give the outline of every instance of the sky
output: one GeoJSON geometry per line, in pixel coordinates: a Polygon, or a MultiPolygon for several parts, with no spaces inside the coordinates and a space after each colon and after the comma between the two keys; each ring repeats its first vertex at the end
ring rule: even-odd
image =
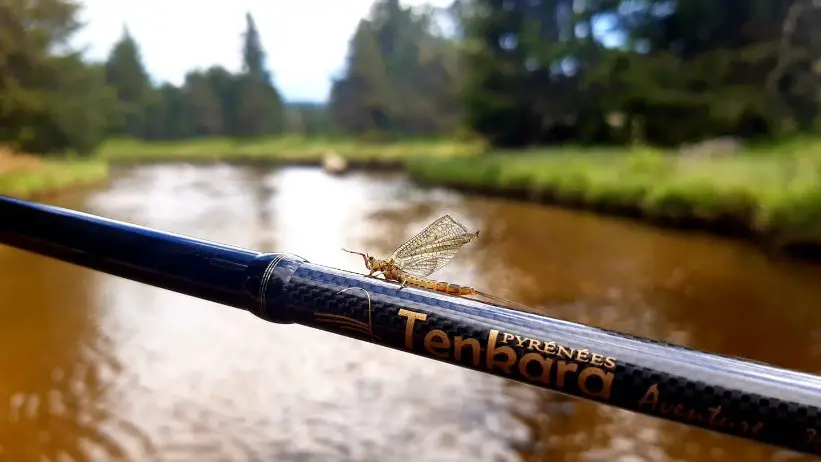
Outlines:
{"type": "MultiPolygon", "coordinates": [[[[180,85],[187,71],[198,68],[204,69],[212,65],[221,65],[232,71],[240,70],[242,35],[245,29],[245,13],[250,11],[258,27],[267,56],[267,63],[278,89],[287,101],[326,101],[332,78],[342,71],[347,53],[348,43],[360,18],[367,15],[373,0],[98,0],[84,0],[81,18],[85,25],[75,38],[74,44],[86,48],[88,59],[104,60],[126,26],[139,45],[145,67],[156,83],[165,81],[180,85]]],[[[445,7],[451,0],[432,0],[426,3],[445,7]]],[[[404,5],[413,6],[423,4],[424,0],[403,0],[404,5]]]]}

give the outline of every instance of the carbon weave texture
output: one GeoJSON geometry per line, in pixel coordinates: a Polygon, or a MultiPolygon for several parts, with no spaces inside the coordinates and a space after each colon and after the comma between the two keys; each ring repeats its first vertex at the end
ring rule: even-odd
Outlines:
{"type": "MultiPolygon", "coordinates": [[[[417,291],[403,289],[340,273],[314,269],[311,264],[297,268],[288,282],[281,299],[295,322],[342,335],[406,351],[405,339],[407,319],[398,315],[400,308],[427,314],[427,319],[414,327],[411,353],[530,384],[580,398],[595,401],[620,408],[714,431],[821,456],[821,434],[814,441],[812,435],[821,433],[821,403],[789,402],[747,391],[748,379],[741,376],[734,390],[711,383],[709,370],[702,371],[698,380],[663,372],[679,351],[692,349],[609,331],[613,339],[613,350],[600,353],[617,357],[612,376],[609,396],[595,394],[604,389],[600,376],[588,377],[586,384],[594,393],[586,393],[579,384],[577,375],[591,364],[565,358],[561,362],[567,367],[576,367],[576,375],[566,374],[564,382],[560,383],[554,366],[547,384],[531,378],[542,371],[537,366],[527,378],[516,366],[507,372],[498,368],[489,371],[486,355],[489,347],[488,339],[491,329],[514,333],[517,327],[507,325],[492,316],[489,309],[486,316],[444,295],[419,295],[417,291]],[[477,339],[482,346],[478,364],[468,359],[438,358],[423,348],[423,338],[433,329],[445,331],[451,339],[457,337],[477,339]],[[637,339],[648,344],[663,345],[669,350],[669,357],[652,357],[628,362],[618,359],[619,338],[637,339]],[[321,318],[326,314],[351,321],[327,322],[321,318]]],[[[566,340],[548,328],[544,330],[544,336],[560,344],[566,340]]],[[[522,358],[529,350],[509,343],[517,358],[522,358]]]]}

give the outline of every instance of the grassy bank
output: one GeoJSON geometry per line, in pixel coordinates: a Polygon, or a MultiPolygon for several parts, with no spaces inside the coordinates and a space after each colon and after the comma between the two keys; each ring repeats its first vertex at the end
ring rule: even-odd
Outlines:
{"type": "Polygon", "coordinates": [[[243,142],[221,138],[167,142],[145,142],[118,139],[106,142],[97,153],[98,158],[116,162],[157,162],[172,161],[205,162],[218,160],[223,161],[281,163],[288,164],[319,164],[326,155],[335,154],[344,158],[353,164],[401,164],[407,159],[419,156],[441,158],[469,156],[480,153],[484,150],[484,144],[477,142],[437,140],[413,140],[388,143],[376,143],[344,139],[308,139],[298,136],[285,136],[243,142]]]}
{"type": "Polygon", "coordinates": [[[496,153],[474,159],[436,159],[410,162],[407,166],[412,177],[423,183],[443,185],[459,189],[527,199],[637,217],[668,225],[708,229],[724,233],[748,235],[778,246],[821,245],[821,142],[773,146],[762,146],[727,157],[680,157],[646,149],[585,151],[571,149],[517,153],[496,153]]]}
{"type": "MultiPolygon", "coordinates": [[[[780,247],[805,244],[821,245],[821,140],[798,140],[776,145],[761,145],[724,157],[675,156],[644,148],[630,150],[577,148],[488,153],[481,142],[434,140],[381,143],[339,139],[307,139],[296,135],[243,142],[226,139],[209,139],[149,143],[130,140],[109,140],[98,152],[96,159],[115,162],[218,161],[299,164],[318,164],[331,152],[365,168],[383,165],[404,166],[415,180],[425,183],[631,216],[666,225],[701,228],[719,232],[761,238],[780,247]]],[[[72,165],[63,171],[63,178],[84,176],[101,168],[98,163],[72,165]]],[[[17,184],[37,185],[35,176],[17,176],[17,184]]],[[[7,188],[0,175],[0,190],[7,188]]]]}
{"type": "Polygon", "coordinates": [[[99,182],[105,180],[108,175],[108,166],[106,162],[95,160],[75,160],[71,159],[53,160],[11,153],[0,149],[0,194],[8,195],[23,198],[30,198],[67,189],[99,182]]]}

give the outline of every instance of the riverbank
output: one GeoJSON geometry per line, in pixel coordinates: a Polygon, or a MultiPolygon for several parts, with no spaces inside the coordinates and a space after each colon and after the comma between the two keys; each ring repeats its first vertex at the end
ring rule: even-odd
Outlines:
{"type": "Polygon", "coordinates": [[[0,149],[0,194],[29,199],[39,198],[45,195],[51,194],[102,182],[108,178],[109,169],[106,161],[83,159],[45,159],[37,157],[19,154],[13,154],[9,151],[0,149]]]}
{"type": "Polygon", "coordinates": [[[821,144],[801,150],[775,147],[769,152],[764,148],[749,149],[726,157],[686,157],[667,155],[650,149],[585,151],[571,149],[514,153],[496,153],[473,159],[432,159],[408,162],[409,175],[418,183],[447,187],[463,191],[534,201],[641,219],[656,224],[676,228],[699,229],[725,235],[748,238],[778,250],[815,256],[821,248],[821,144]]]}
{"type": "Polygon", "coordinates": [[[107,140],[90,160],[50,159],[11,153],[0,148],[0,194],[31,198],[71,188],[98,183],[108,177],[109,165],[175,162],[198,163],[228,162],[234,164],[287,165],[302,165],[319,166],[329,157],[345,159],[345,168],[374,170],[383,169],[402,170],[407,160],[415,157],[444,158],[474,156],[485,152],[484,143],[477,141],[427,140],[410,140],[394,142],[370,142],[346,139],[308,139],[298,136],[284,136],[245,141],[218,138],[188,140],[169,142],[146,142],[124,139],[107,140]]]}
{"type": "Polygon", "coordinates": [[[414,140],[376,143],[346,139],[308,139],[298,136],[285,136],[248,141],[239,141],[221,138],[164,142],[146,142],[118,139],[108,141],[99,149],[96,158],[119,164],[173,162],[205,163],[216,162],[229,162],[237,164],[320,165],[328,156],[337,156],[347,160],[348,167],[370,169],[382,168],[401,169],[408,159],[420,157],[429,158],[445,158],[473,156],[485,152],[484,143],[476,141],[431,140],[414,140]]]}
{"type": "Polygon", "coordinates": [[[380,143],[333,139],[309,139],[293,136],[242,142],[224,139],[193,140],[149,143],[129,140],[111,140],[104,144],[92,161],[39,161],[39,166],[0,174],[0,193],[24,196],[101,180],[108,175],[107,164],[171,162],[207,163],[218,162],[287,165],[321,165],[324,158],[334,155],[346,159],[348,168],[377,169],[404,169],[418,183],[448,187],[464,191],[533,201],[634,218],[662,226],[702,230],[725,235],[748,238],[784,250],[821,255],[821,141],[794,140],[790,143],[744,149],[729,156],[674,156],[646,148],[627,150],[623,149],[557,148],[516,152],[489,152],[481,142],[429,140],[380,143]]]}

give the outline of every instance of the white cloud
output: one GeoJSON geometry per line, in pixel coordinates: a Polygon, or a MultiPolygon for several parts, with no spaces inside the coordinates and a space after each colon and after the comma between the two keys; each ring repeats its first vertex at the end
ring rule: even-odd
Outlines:
{"type": "MultiPolygon", "coordinates": [[[[155,80],[181,84],[186,71],[218,64],[236,72],[240,67],[241,35],[245,28],[245,12],[250,11],[258,27],[267,55],[267,63],[280,90],[288,100],[325,100],[329,91],[331,79],[344,65],[349,40],[359,20],[369,12],[371,0],[85,0],[82,17],[86,25],[75,40],[78,45],[88,46],[88,57],[97,60],[104,59],[126,25],[140,46],[145,66],[155,80]]],[[[430,3],[442,6],[448,4],[450,0],[434,0],[430,3]]],[[[403,1],[407,5],[421,5],[422,0],[403,1]]]]}

